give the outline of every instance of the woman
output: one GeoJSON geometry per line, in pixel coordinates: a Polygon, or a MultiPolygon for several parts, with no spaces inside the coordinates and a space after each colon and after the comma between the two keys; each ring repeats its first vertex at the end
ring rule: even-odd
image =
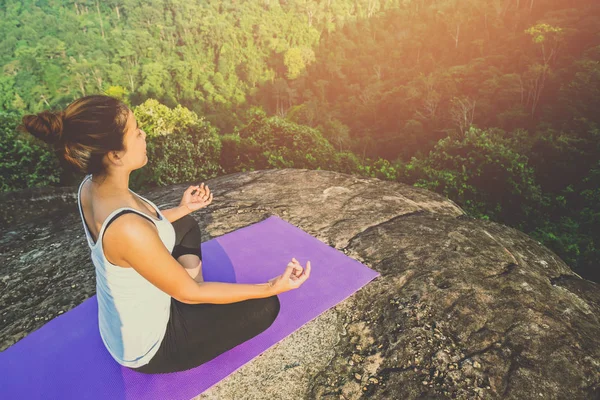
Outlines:
{"type": "Polygon", "coordinates": [[[155,204],[129,189],[129,174],[147,163],[145,132],[139,128],[134,115],[125,104],[109,96],[91,95],[76,100],[63,111],[54,113],[48,111],[23,117],[21,128],[49,143],[54,144],[59,156],[78,171],[87,174],[78,190],[78,205],[96,274],[99,328],[103,342],[112,357],[121,365],[143,373],[163,373],[187,370],[204,363],[262,332],[272,324],[278,314],[280,306],[277,294],[300,287],[310,275],[310,260],[304,269],[294,258],[287,266],[283,274],[263,284],[241,284],[203,281],[200,229],[194,218],[187,214],[211,204],[213,196],[207,186],[190,186],[184,193],[179,206],[160,211],[155,204]]]}

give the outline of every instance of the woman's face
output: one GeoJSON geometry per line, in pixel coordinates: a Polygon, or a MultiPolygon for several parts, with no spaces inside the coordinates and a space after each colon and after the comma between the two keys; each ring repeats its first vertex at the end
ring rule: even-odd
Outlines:
{"type": "Polygon", "coordinates": [[[124,137],[125,152],[123,156],[123,162],[132,170],[133,170],[143,167],[148,161],[146,153],[146,133],[139,128],[133,112],[129,109],[129,114],[126,126],[126,131],[124,137]]]}

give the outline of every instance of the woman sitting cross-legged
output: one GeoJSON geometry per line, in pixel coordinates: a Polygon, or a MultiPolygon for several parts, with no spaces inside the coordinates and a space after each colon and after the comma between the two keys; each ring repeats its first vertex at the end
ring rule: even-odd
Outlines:
{"type": "Polygon", "coordinates": [[[202,281],[201,232],[197,222],[189,214],[210,204],[214,198],[207,185],[191,186],[183,193],[181,202],[177,207],[161,210],[152,202],[128,189],[130,173],[146,165],[146,133],[139,128],[133,113],[123,102],[108,96],[92,95],[78,99],[58,113],[47,111],[23,117],[21,129],[53,145],[65,162],[85,175],[78,192],[79,211],[95,269],[100,335],[110,355],[121,365],[143,373],[166,373],[186,370],[202,364],[263,332],[274,322],[281,308],[277,294],[300,287],[310,275],[310,260],[304,268],[293,258],[282,274],[263,284],[244,284],[202,281]]]}

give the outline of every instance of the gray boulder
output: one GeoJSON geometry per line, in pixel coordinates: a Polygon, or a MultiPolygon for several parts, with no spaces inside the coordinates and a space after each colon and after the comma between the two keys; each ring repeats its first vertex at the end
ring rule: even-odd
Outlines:
{"type": "MultiPolygon", "coordinates": [[[[520,231],[492,222],[474,219],[446,197],[408,185],[319,170],[280,169],[237,173],[205,181],[215,196],[211,205],[192,214],[199,221],[205,241],[276,215],[381,273],[380,277],[283,340],[204,393],[197,399],[285,399],[308,398],[354,399],[364,397],[383,399],[600,399],[600,292],[597,284],[580,278],[557,255],[520,231]]],[[[0,216],[0,351],[5,349],[59,314],[68,311],[95,293],[95,276],[76,203],[76,188],[40,189],[3,194],[0,198],[3,210],[0,216]]],[[[141,192],[163,209],[177,205],[188,183],[141,192]]]]}

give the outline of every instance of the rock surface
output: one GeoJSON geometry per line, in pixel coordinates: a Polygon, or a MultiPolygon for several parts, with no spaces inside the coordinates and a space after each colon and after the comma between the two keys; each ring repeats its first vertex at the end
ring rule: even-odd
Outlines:
{"type": "MultiPolygon", "coordinates": [[[[600,292],[597,284],[580,278],[554,253],[519,231],[496,223],[470,218],[453,202],[435,193],[407,185],[319,170],[282,169],[237,173],[205,181],[215,196],[212,205],[192,214],[200,223],[205,241],[276,215],[381,273],[377,279],[280,342],[201,395],[196,399],[289,399],[304,398],[353,399],[367,397],[382,399],[592,399],[600,397],[600,292]]],[[[59,314],[67,311],[95,293],[95,276],[76,203],[76,188],[47,189],[36,198],[32,192],[14,193],[0,197],[4,209],[11,209],[10,224],[0,224],[0,351],[5,349],[59,314]]],[[[141,193],[164,209],[178,204],[187,183],[141,193]]],[[[0,221],[9,221],[5,214],[0,221]]]]}

